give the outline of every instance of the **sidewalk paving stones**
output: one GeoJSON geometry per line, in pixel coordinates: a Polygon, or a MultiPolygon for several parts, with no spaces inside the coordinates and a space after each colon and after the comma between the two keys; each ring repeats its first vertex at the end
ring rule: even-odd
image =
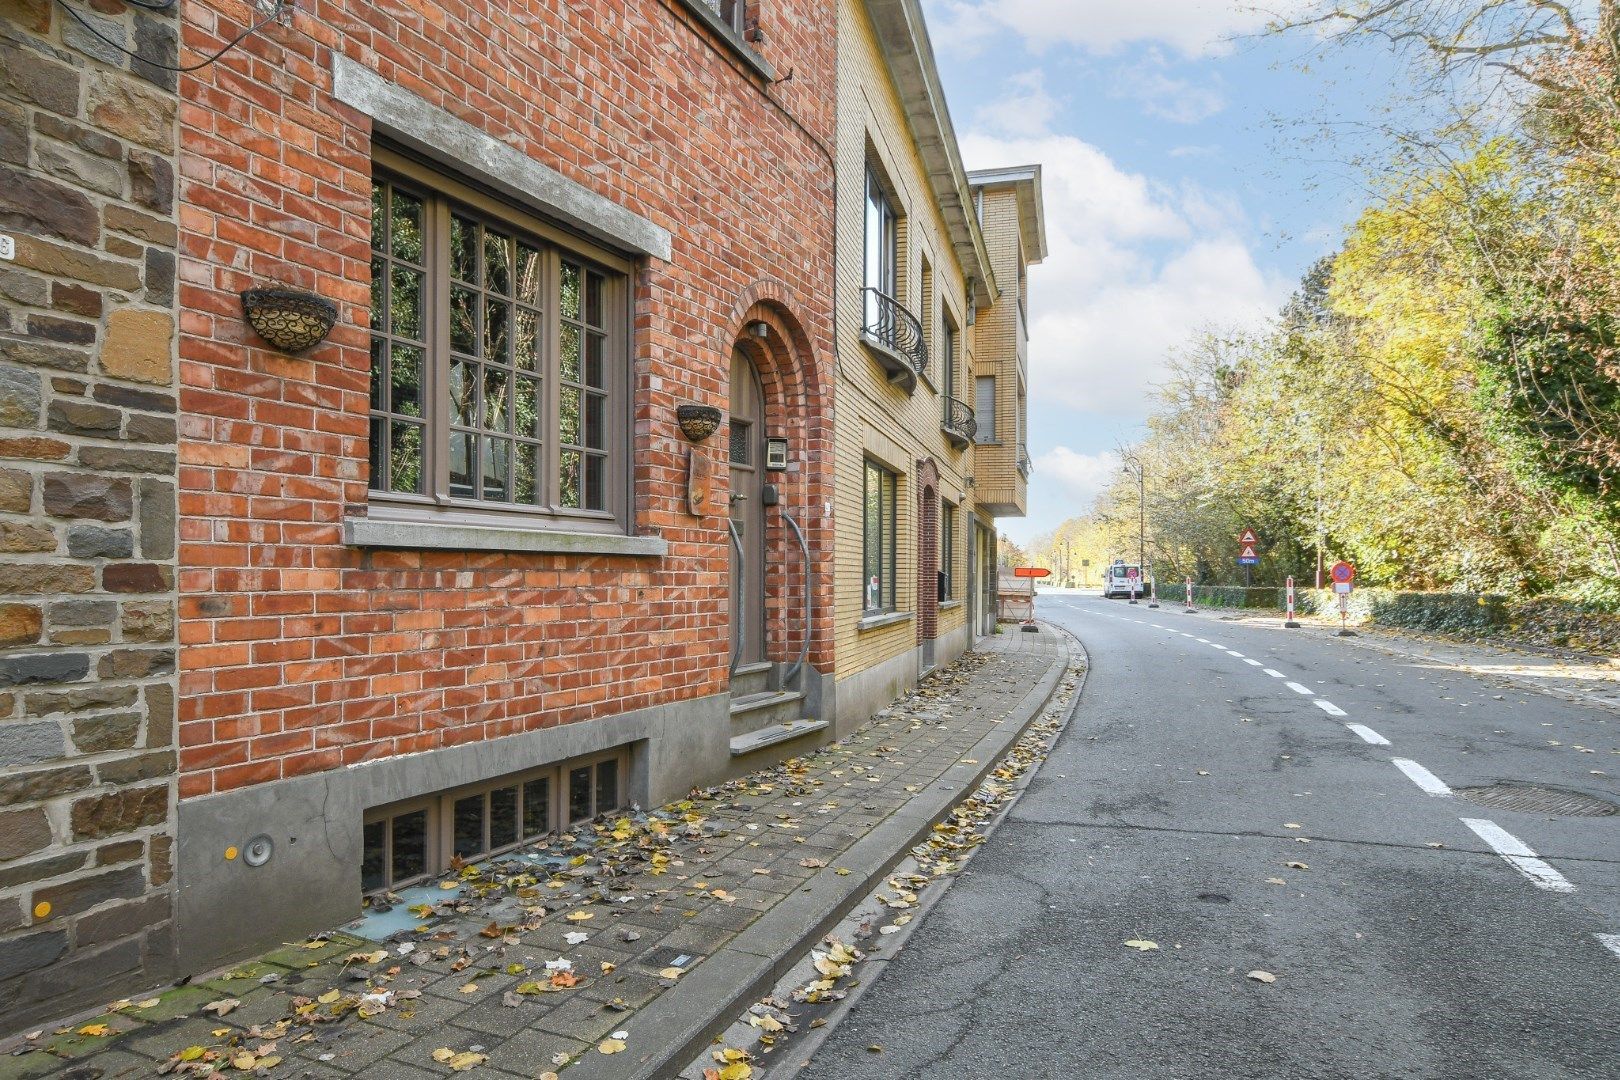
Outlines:
{"type": "Polygon", "coordinates": [[[410,892],[409,924],[389,910],[384,940],[373,940],[380,920],[364,919],[189,985],[108,1006],[107,1015],[42,1030],[0,1058],[0,1080],[82,1070],[83,1076],[215,1075],[415,1077],[463,1071],[533,1078],[568,1065],[570,1077],[627,1077],[671,1074],[826,931],[979,782],[1059,688],[1072,658],[1067,638],[1045,628],[1038,634],[1003,634],[932,676],[843,741],[653,811],[612,817],[530,849],[459,869],[410,892]]]}

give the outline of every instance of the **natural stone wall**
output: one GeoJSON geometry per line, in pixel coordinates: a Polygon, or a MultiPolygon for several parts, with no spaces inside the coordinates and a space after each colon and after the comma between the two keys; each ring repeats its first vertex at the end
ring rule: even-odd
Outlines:
{"type": "MultiPolygon", "coordinates": [[[[0,262],[0,1035],[173,973],[170,927],[175,754],[176,416],[174,342],[176,328],[175,75],[135,60],[85,31],[50,0],[0,0],[0,233],[15,240],[15,259],[0,262]]],[[[120,0],[68,1],[103,36],[160,63],[175,64],[174,14],[126,7],[120,0]]]]}

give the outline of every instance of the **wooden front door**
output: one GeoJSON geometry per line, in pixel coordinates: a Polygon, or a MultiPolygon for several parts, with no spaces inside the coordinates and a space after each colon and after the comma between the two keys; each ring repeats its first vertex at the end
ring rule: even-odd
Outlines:
{"type": "Polygon", "coordinates": [[[730,404],[730,522],[733,533],[730,590],[732,650],[735,664],[742,665],[765,660],[765,508],[763,502],[765,441],[763,395],[754,365],[740,349],[735,349],[732,356],[730,404]]]}

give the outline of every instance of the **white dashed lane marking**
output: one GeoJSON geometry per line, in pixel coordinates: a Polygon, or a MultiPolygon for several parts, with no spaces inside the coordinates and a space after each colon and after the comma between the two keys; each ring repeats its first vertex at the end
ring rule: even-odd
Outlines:
{"type": "Polygon", "coordinates": [[[1262,666],[1260,661],[1255,660],[1251,658],[1244,658],[1244,662],[1249,665],[1257,667],[1262,666]]]}
{"type": "Polygon", "coordinates": [[[1476,833],[1489,846],[1539,888],[1554,892],[1567,893],[1575,891],[1574,886],[1555,869],[1538,857],[1536,853],[1521,841],[1489,820],[1462,818],[1463,823],[1476,833]]]}
{"type": "Polygon", "coordinates": [[[1285,678],[1284,674],[1272,668],[1265,668],[1264,670],[1267,675],[1276,678],[1285,678]]]}
{"type": "Polygon", "coordinates": [[[1431,796],[1449,796],[1453,793],[1447,785],[1422,765],[1411,759],[1392,759],[1393,764],[1398,768],[1421,789],[1431,796]]]}
{"type": "Polygon", "coordinates": [[[1390,742],[1371,728],[1364,725],[1349,722],[1346,727],[1369,744],[1380,746],[1390,746],[1390,742]]]}
{"type": "Polygon", "coordinates": [[[1299,694],[1306,696],[1311,696],[1315,693],[1309,688],[1299,683],[1290,681],[1284,684],[1290,689],[1299,694]]]}
{"type": "Polygon", "coordinates": [[[1345,711],[1329,701],[1322,699],[1316,699],[1313,703],[1330,716],[1341,717],[1348,715],[1345,711]]]}
{"type": "Polygon", "coordinates": [[[1601,943],[1613,953],[1616,957],[1620,957],[1620,934],[1608,934],[1600,933],[1595,935],[1601,943]]]}

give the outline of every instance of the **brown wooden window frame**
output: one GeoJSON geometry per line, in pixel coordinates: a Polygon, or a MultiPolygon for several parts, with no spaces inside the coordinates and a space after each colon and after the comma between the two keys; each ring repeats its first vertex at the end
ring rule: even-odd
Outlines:
{"type": "Polygon", "coordinates": [[[957,506],[941,498],[940,507],[941,514],[939,538],[938,563],[941,574],[939,594],[939,601],[944,602],[957,599],[955,567],[957,506]]]}
{"type": "Polygon", "coordinates": [[[403,154],[380,146],[374,152],[373,186],[388,200],[380,217],[387,235],[373,236],[373,261],[386,271],[374,285],[372,388],[369,409],[372,470],[370,497],[373,518],[623,533],[629,528],[632,445],[631,317],[633,262],[403,154]],[[420,239],[399,258],[394,191],[421,203],[420,239]],[[397,432],[415,432],[420,442],[420,480],[395,480],[403,460],[390,455],[397,432]],[[420,279],[419,324],[400,329],[394,297],[420,279]],[[470,485],[452,485],[452,438],[469,447],[470,485]],[[455,268],[474,267],[462,276],[453,267],[452,236],[466,236],[468,222],[476,227],[473,263],[455,258],[455,268]],[[394,363],[401,352],[421,365],[413,396],[394,363]],[[490,488],[484,464],[498,459],[505,452],[504,486],[490,488]],[[525,498],[518,458],[533,454],[533,494],[525,498]],[[507,260],[504,288],[489,268],[500,264],[489,241],[496,238],[507,260]],[[468,320],[454,318],[451,299],[474,314],[471,336],[462,336],[468,320]],[[517,263],[527,255],[534,284],[524,293],[517,263]],[[520,430],[525,412],[536,418],[529,430],[520,430]],[[569,301],[564,292],[571,275],[578,275],[569,301]],[[404,411],[395,395],[404,384],[404,411]],[[519,334],[527,319],[533,334],[519,334]]]}
{"type": "Polygon", "coordinates": [[[871,457],[865,457],[863,465],[863,505],[862,612],[865,617],[898,611],[898,539],[900,482],[898,473],[871,457]],[[874,591],[873,577],[878,580],[874,591]]]}
{"type": "MultiPolygon", "coordinates": [[[[625,793],[629,759],[628,751],[622,748],[523,771],[368,810],[363,817],[363,832],[381,824],[383,833],[381,884],[368,884],[362,865],[362,893],[369,895],[406,888],[449,872],[456,857],[468,863],[494,857],[580,826],[597,816],[629,806],[625,793]],[[419,812],[425,812],[424,860],[420,872],[395,877],[395,822],[419,812]],[[456,804],[475,798],[483,799],[479,850],[458,851],[456,804]],[[493,834],[492,799],[495,793],[516,788],[517,798],[514,813],[518,836],[512,841],[497,843],[493,834]],[[570,815],[570,776],[581,769],[589,772],[589,812],[583,816],[570,815]],[[529,786],[541,781],[548,782],[543,828],[529,829],[529,786]],[[615,779],[614,799],[603,800],[602,780],[609,772],[615,779]]],[[[372,849],[363,835],[362,863],[372,849]]]]}

